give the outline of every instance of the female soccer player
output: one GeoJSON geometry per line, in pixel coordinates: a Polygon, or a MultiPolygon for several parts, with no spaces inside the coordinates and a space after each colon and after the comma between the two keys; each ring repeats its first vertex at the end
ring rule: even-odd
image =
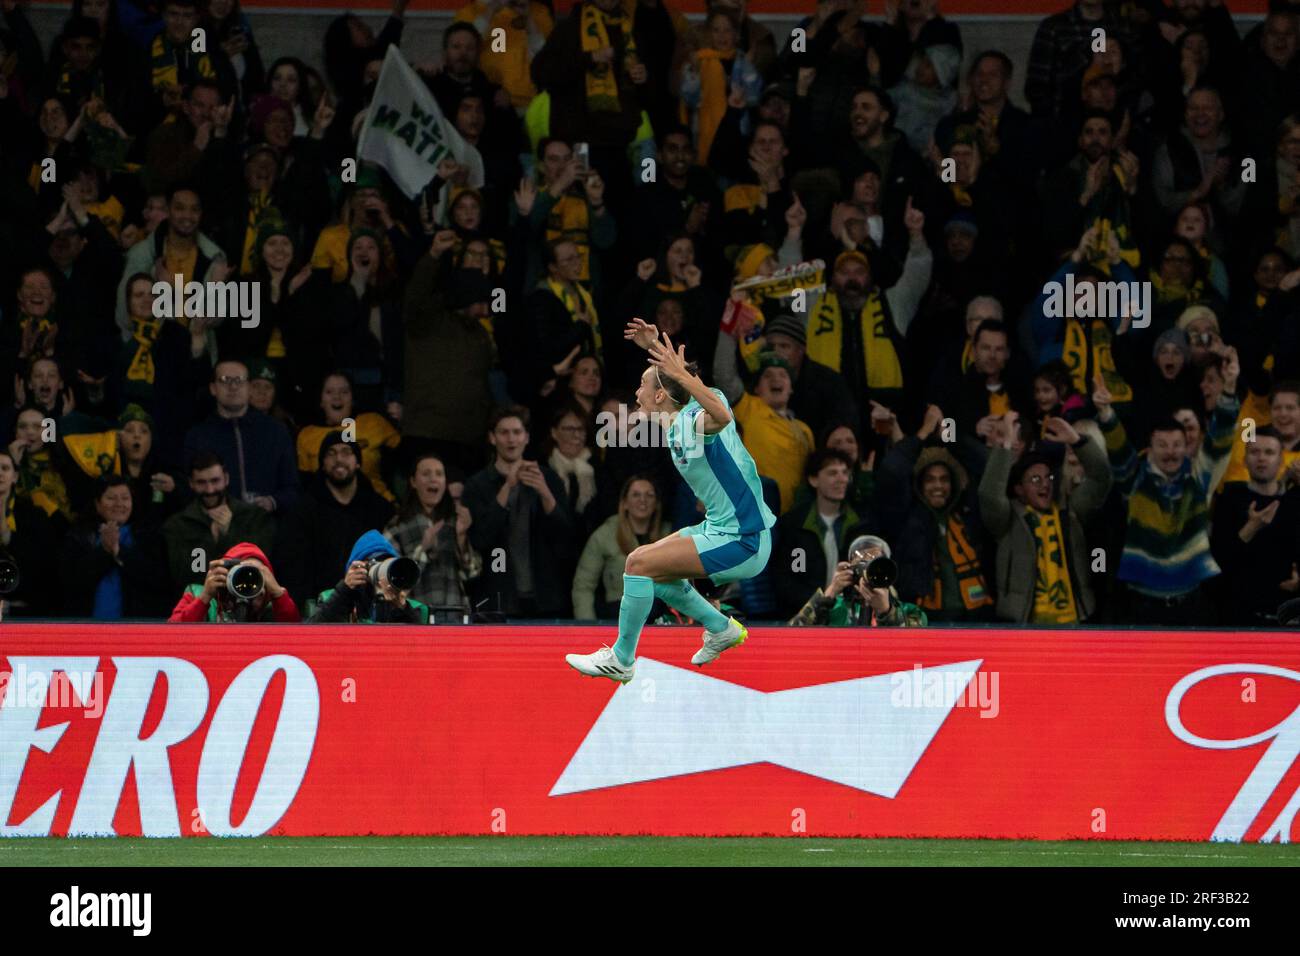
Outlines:
{"type": "Polygon", "coordinates": [[[637,318],[627,325],[624,337],[650,352],[650,366],[643,374],[636,395],[639,410],[668,425],[665,432],[673,463],[706,509],[704,522],[634,550],[626,558],[617,643],[588,655],[568,654],[565,661],[581,673],[628,683],[634,676],[636,646],[655,597],[704,624],[703,647],[691,658],[695,665],[704,665],[747,638],[746,628],[715,609],[689,582],[705,575],[720,585],[760,574],[771,556],[771,528],[777,520],[764,503],[755,463],[740,440],[729,405],[720,390],[707,388],[699,378],[695,364],[686,362],[684,345],[675,350],[668,335],[637,318]]]}

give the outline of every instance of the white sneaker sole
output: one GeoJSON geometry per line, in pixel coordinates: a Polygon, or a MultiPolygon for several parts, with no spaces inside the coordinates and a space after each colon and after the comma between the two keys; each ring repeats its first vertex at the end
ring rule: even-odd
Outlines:
{"type": "Polygon", "coordinates": [[[744,643],[748,636],[748,631],[742,626],[740,635],[725,646],[719,649],[715,652],[703,646],[692,658],[692,663],[697,666],[701,667],[716,660],[724,652],[740,645],[744,643]],[[699,659],[702,655],[710,652],[712,656],[703,659],[699,659]]]}
{"type": "Polygon", "coordinates": [[[635,669],[634,665],[630,671],[609,673],[595,672],[585,669],[585,659],[587,655],[568,654],[565,658],[567,664],[584,676],[610,679],[622,684],[628,683],[633,679],[635,669]],[[580,665],[578,661],[583,661],[584,665],[580,665]]]}

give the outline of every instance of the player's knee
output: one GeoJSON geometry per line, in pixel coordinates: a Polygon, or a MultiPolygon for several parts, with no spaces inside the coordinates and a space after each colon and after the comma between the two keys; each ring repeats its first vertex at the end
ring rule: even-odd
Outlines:
{"type": "Polygon", "coordinates": [[[625,574],[643,576],[647,576],[651,563],[646,554],[647,546],[640,546],[632,551],[625,560],[625,574]]]}

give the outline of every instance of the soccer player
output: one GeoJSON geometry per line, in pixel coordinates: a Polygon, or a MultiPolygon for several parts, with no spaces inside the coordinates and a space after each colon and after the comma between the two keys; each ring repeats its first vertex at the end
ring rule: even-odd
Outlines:
{"type": "Polygon", "coordinates": [[[739,622],[722,614],[693,587],[690,580],[706,576],[719,585],[749,578],[763,571],[771,553],[771,531],[776,519],[764,503],[756,466],[739,437],[730,408],[721,390],[707,388],[699,378],[695,364],[686,362],[684,345],[675,350],[668,335],[638,318],[628,324],[624,337],[650,353],[650,367],[643,373],[636,397],[640,411],[667,423],[666,436],[673,463],[705,508],[705,521],[633,551],[626,558],[617,643],[588,655],[568,654],[565,660],[582,674],[628,683],[634,676],[636,646],[655,597],[705,625],[702,648],[691,658],[700,667],[746,639],[747,631],[739,622]]]}

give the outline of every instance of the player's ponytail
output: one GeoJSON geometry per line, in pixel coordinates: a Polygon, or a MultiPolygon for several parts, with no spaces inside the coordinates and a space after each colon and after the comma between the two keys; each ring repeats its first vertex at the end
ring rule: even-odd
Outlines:
{"type": "MultiPolygon", "coordinates": [[[[656,377],[660,388],[666,392],[670,400],[679,408],[687,404],[691,398],[690,392],[683,384],[670,376],[665,379],[658,368],[656,368],[656,377]]],[[[700,369],[698,362],[687,362],[686,367],[687,373],[698,377],[700,369]]]]}

